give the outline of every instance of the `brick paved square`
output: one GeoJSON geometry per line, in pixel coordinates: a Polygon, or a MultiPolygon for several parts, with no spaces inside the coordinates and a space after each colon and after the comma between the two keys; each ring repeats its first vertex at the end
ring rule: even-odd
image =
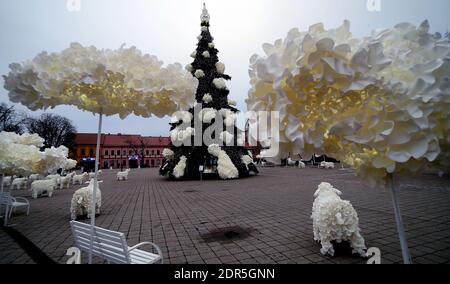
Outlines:
{"type": "MultiPolygon", "coordinates": [[[[166,263],[184,264],[219,263],[233,264],[282,263],[365,263],[364,259],[357,256],[345,255],[327,257],[320,255],[320,245],[313,240],[311,214],[314,192],[320,182],[330,182],[344,193],[343,198],[351,201],[359,215],[362,232],[368,247],[379,247],[382,252],[382,263],[402,263],[401,255],[390,197],[388,190],[372,189],[362,184],[352,172],[345,170],[324,170],[309,168],[304,170],[289,168],[262,168],[259,176],[235,181],[169,181],[159,176],[156,169],[140,169],[132,170],[129,181],[118,182],[114,179],[116,171],[103,171],[102,198],[102,214],[97,217],[97,225],[107,229],[118,230],[126,234],[130,245],[145,241],[152,241],[159,245],[163,251],[166,263]]],[[[399,193],[401,206],[410,248],[415,263],[450,263],[450,177],[439,178],[431,175],[423,175],[403,182],[399,193]]],[[[12,218],[13,228],[30,241],[42,254],[59,263],[66,263],[65,251],[73,244],[69,223],[70,217],[69,211],[71,196],[80,186],[73,186],[67,190],[57,191],[52,198],[31,199],[31,211],[29,216],[19,213],[12,218]]],[[[0,228],[0,263],[35,263],[35,259],[15,242],[4,230],[0,228]]],[[[29,197],[29,191],[14,191],[12,195],[29,197]]],[[[87,262],[87,255],[83,253],[83,261],[87,262]]],[[[94,263],[104,263],[101,259],[96,259],[94,263]]]]}

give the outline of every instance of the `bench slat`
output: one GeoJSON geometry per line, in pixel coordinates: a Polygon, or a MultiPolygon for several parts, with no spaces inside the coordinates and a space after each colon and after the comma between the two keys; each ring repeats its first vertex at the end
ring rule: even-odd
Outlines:
{"type": "MultiPolygon", "coordinates": [[[[126,251],[122,245],[112,245],[105,242],[99,241],[94,239],[94,245],[100,245],[106,248],[107,250],[108,248],[111,250],[117,251],[117,252],[122,254],[126,254],[126,251]]],[[[75,241],[78,241],[78,243],[90,245],[90,238],[88,237],[80,237],[75,241]]]]}
{"type": "MultiPolygon", "coordinates": [[[[105,237],[99,237],[94,231],[94,241],[99,241],[99,240],[104,243],[106,243],[112,246],[120,247],[124,248],[123,241],[122,239],[117,239],[105,237]]],[[[78,231],[77,233],[77,237],[85,238],[86,239],[90,242],[91,236],[90,232],[82,232],[78,231]]]]}
{"type": "MultiPolygon", "coordinates": [[[[108,230],[102,228],[96,227],[94,227],[94,232],[96,232],[100,235],[104,236],[108,236],[115,237],[120,239],[125,238],[125,235],[123,233],[114,231],[108,230]]],[[[72,225],[78,230],[88,232],[90,233],[91,231],[91,226],[87,224],[81,223],[77,224],[72,225]]]]}
{"type": "Polygon", "coordinates": [[[130,251],[130,254],[131,262],[135,264],[143,264],[154,263],[160,260],[161,258],[160,256],[152,253],[147,252],[142,250],[136,250],[130,251]]]}
{"type": "MultiPolygon", "coordinates": [[[[99,250],[98,248],[94,247],[93,248],[92,253],[94,254],[92,255],[98,256],[107,260],[112,263],[118,264],[125,263],[123,264],[129,263],[128,259],[123,255],[107,254],[106,253],[104,250],[99,250]]],[[[85,244],[81,245],[78,245],[78,248],[87,252],[91,251],[90,250],[90,246],[88,245],[83,245],[85,244]]]]}

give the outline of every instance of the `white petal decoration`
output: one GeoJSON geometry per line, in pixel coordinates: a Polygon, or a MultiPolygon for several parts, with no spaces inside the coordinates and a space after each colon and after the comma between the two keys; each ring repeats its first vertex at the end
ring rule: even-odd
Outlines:
{"type": "Polygon", "coordinates": [[[189,65],[186,65],[185,69],[189,72],[193,72],[193,66],[191,64],[187,64],[189,65]]]}
{"type": "Polygon", "coordinates": [[[70,170],[74,169],[77,165],[77,161],[72,159],[67,159],[65,163],[64,170],[70,170]]]}
{"type": "Polygon", "coordinates": [[[206,26],[202,26],[201,29],[202,32],[204,32],[208,31],[208,27],[206,26]]]}
{"type": "Polygon", "coordinates": [[[224,119],[224,122],[227,127],[231,127],[235,125],[237,118],[237,114],[232,111],[228,109],[222,109],[218,112],[220,112],[224,119]]]}
{"type": "Polygon", "coordinates": [[[178,179],[184,176],[186,167],[187,158],[184,156],[183,155],[180,159],[179,163],[174,167],[173,173],[174,177],[178,179]]]}
{"type": "Polygon", "coordinates": [[[193,118],[193,116],[190,112],[186,111],[179,111],[175,113],[173,122],[177,122],[181,121],[185,124],[190,124],[193,118]]]}
{"type": "Polygon", "coordinates": [[[235,179],[239,177],[239,172],[229,157],[224,150],[221,149],[219,145],[215,144],[208,146],[208,152],[212,155],[218,158],[218,166],[217,168],[219,176],[222,179],[235,179]]]}
{"type": "Polygon", "coordinates": [[[68,149],[63,146],[56,148],[54,147],[48,148],[41,152],[39,148],[43,146],[43,139],[37,135],[28,135],[30,134],[19,135],[14,133],[4,132],[0,132],[0,173],[11,175],[17,175],[44,174],[53,173],[60,169],[69,168],[73,165],[74,161],[67,158],[68,156],[68,149]]]}
{"type": "Polygon", "coordinates": [[[176,128],[170,132],[170,135],[172,143],[180,142],[184,142],[188,139],[195,135],[195,129],[191,127],[189,127],[183,130],[176,128]]]}
{"type": "Polygon", "coordinates": [[[216,65],[216,69],[219,74],[224,74],[225,70],[225,64],[220,62],[217,62],[216,65]]]}
{"type": "Polygon", "coordinates": [[[213,108],[203,108],[199,113],[199,118],[205,123],[211,123],[213,119],[215,119],[217,114],[217,110],[213,108]]]}
{"type": "Polygon", "coordinates": [[[41,53],[31,60],[20,64],[11,64],[9,74],[4,76],[5,82],[4,86],[9,92],[9,99],[15,103],[20,103],[32,110],[53,108],[59,105],[72,105],[86,111],[108,115],[119,115],[122,119],[131,114],[147,117],[154,115],[163,117],[181,109],[188,109],[195,101],[195,92],[198,81],[190,74],[183,70],[181,64],[170,64],[163,68],[163,63],[154,56],[143,53],[134,47],[127,48],[123,46],[116,50],[100,49],[93,47],[86,47],[74,42],[70,47],[59,53],[41,53]]]}
{"type": "Polygon", "coordinates": [[[163,157],[167,160],[171,160],[173,159],[175,154],[172,150],[165,148],[162,153],[163,157]]]}
{"type": "Polygon", "coordinates": [[[217,78],[213,80],[213,83],[217,89],[226,89],[226,83],[224,79],[222,78],[217,78]]]}
{"type": "Polygon", "coordinates": [[[199,79],[204,77],[205,75],[204,71],[200,69],[199,69],[197,70],[196,70],[195,74],[194,74],[196,78],[197,78],[199,79]]]}
{"type": "Polygon", "coordinates": [[[213,43],[209,43],[208,46],[211,50],[212,49],[215,47],[215,44],[213,43]]]}
{"type": "Polygon", "coordinates": [[[213,99],[211,95],[209,94],[205,94],[207,95],[204,95],[202,99],[204,103],[209,103],[213,101],[213,99]]]}
{"type": "Polygon", "coordinates": [[[192,52],[190,56],[193,58],[196,58],[197,54],[197,51],[193,51],[195,52],[192,52]]]}
{"type": "Polygon", "coordinates": [[[229,106],[233,106],[236,107],[237,106],[237,102],[233,100],[229,99],[228,100],[228,104],[229,106]]]}
{"type": "Polygon", "coordinates": [[[205,51],[202,53],[203,57],[208,58],[210,58],[210,53],[207,51],[205,51]]]}
{"type": "MultiPolygon", "coordinates": [[[[372,186],[385,186],[387,173],[404,173],[420,171],[424,166],[449,169],[450,147],[450,59],[450,45],[446,40],[428,32],[429,25],[426,21],[418,27],[411,24],[400,24],[391,29],[376,31],[362,40],[352,38],[349,21],[345,21],[343,25],[336,29],[326,30],[322,24],[311,26],[307,32],[300,32],[296,29],[291,30],[284,40],[278,40],[273,44],[263,44],[265,55],[253,55],[250,60],[251,89],[247,101],[248,111],[279,111],[282,123],[280,129],[280,151],[278,157],[267,157],[276,160],[290,155],[310,156],[314,153],[325,153],[345,162],[354,168],[359,176],[372,186]]],[[[271,135],[269,130],[262,134],[263,140],[271,135]]]]}

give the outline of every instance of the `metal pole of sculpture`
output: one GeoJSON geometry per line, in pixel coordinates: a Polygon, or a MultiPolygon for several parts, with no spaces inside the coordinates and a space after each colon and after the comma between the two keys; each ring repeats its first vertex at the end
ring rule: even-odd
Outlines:
{"type": "Polygon", "coordinates": [[[395,182],[393,174],[389,174],[389,179],[391,190],[391,195],[394,208],[395,217],[396,221],[398,234],[399,236],[402,253],[404,264],[412,264],[412,261],[408,246],[404,228],[404,224],[402,218],[400,209],[398,201],[397,191],[395,182]]]}
{"type": "Polygon", "coordinates": [[[98,171],[99,167],[100,147],[101,134],[102,124],[102,115],[103,117],[102,111],[99,115],[99,121],[97,137],[96,152],[95,169],[94,184],[92,196],[91,213],[91,240],[89,254],[89,264],[92,264],[93,240],[94,236],[95,216],[96,212],[96,196],[98,184],[98,171]]]}

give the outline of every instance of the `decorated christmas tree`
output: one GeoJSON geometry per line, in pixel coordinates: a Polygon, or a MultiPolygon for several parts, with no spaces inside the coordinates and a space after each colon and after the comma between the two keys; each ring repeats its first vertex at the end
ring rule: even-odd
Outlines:
{"type": "Polygon", "coordinates": [[[199,83],[196,93],[196,106],[187,111],[174,114],[171,126],[171,149],[165,149],[163,153],[165,160],[160,169],[160,174],[171,178],[182,179],[199,179],[202,173],[216,175],[222,179],[235,179],[247,176],[251,173],[258,173],[250,152],[245,149],[245,133],[236,127],[237,114],[236,103],[228,99],[229,91],[226,85],[226,81],[232,78],[225,74],[225,65],[218,60],[218,53],[209,30],[209,23],[210,17],[205,5],[201,16],[201,34],[198,38],[197,49],[191,54],[195,61],[186,67],[189,72],[198,79],[199,83]]]}

